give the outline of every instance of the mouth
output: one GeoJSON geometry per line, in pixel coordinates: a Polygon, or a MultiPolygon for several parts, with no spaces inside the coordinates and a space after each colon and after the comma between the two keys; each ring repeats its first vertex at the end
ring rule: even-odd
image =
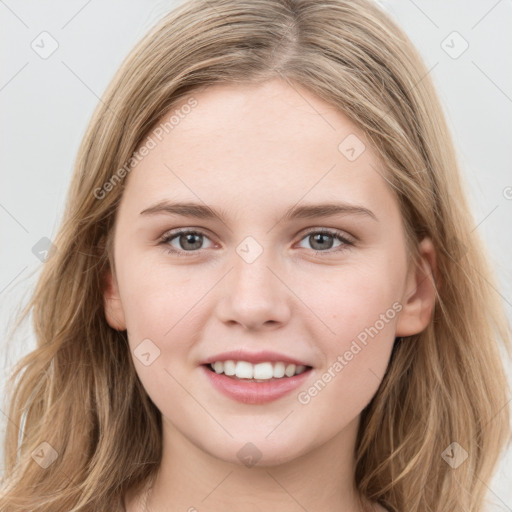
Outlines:
{"type": "Polygon", "coordinates": [[[306,372],[310,371],[312,367],[308,365],[297,365],[292,363],[276,362],[265,362],[254,364],[244,361],[226,360],[228,361],[217,361],[213,363],[208,363],[201,365],[211,372],[239,381],[263,383],[289,379],[306,372]]]}
{"type": "MultiPolygon", "coordinates": [[[[279,399],[288,395],[308,380],[314,369],[310,366],[304,366],[304,368],[285,368],[290,376],[285,374],[274,378],[274,372],[270,378],[270,368],[266,367],[266,378],[255,378],[249,374],[249,367],[242,365],[235,364],[235,374],[229,375],[223,372],[217,362],[213,364],[208,363],[199,365],[213,389],[230,399],[240,403],[254,405],[262,405],[279,399]],[[239,376],[245,372],[245,376],[239,376]]],[[[256,377],[261,377],[265,367],[256,368],[256,377]]],[[[278,362],[277,367],[277,376],[284,371],[278,362]]],[[[232,372],[233,368],[228,362],[227,369],[228,374],[232,372]]]]}

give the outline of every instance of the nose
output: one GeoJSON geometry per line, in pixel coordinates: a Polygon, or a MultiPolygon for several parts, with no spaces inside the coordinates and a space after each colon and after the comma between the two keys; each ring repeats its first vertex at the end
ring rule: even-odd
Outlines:
{"type": "Polygon", "coordinates": [[[234,255],[232,269],[224,280],[221,292],[221,298],[217,304],[217,316],[225,324],[237,324],[249,330],[268,329],[272,330],[278,328],[287,323],[290,317],[290,301],[293,294],[287,286],[285,278],[280,271],[269,251],[265,251],[254,261],[250,262],[237,254],[234,255]]]}

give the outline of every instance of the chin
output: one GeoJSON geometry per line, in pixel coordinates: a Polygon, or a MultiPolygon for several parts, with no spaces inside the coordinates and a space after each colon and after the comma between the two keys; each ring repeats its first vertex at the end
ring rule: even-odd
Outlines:
{"type": "Polygon", "coordinates": [[[225,462],[249,468],[255,467],[273,467],[290,462],[306,453],[308,449],[299,445],[299,440],[304,444],[304,437],[300,436],[296,439],[287,435],[282,437],[276,436],[271,440],[264,437],[268,435],[268,430],[265,433],[248,435],[244,435],[236,440],[231,439],[228,446],[221,447],[219,452],[219,445],[211,447],[213,450],[208,450],[211,455],[225,462]],[[227,457],[227,453],[234,454],[227,457]]]}

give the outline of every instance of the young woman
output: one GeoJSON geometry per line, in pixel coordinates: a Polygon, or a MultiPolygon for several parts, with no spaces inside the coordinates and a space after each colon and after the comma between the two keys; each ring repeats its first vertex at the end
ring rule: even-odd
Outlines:
{"type": "Polygon", "coordinates": [[[38,348],[21,360],[12,379],[0,511],[260,511],[480,511],[499,455],[510,439],[506,381],[499,348],[510,350],[510,334],[468,206],[443,112],[421,58],[401,29],[370,1],[190,0],[171,12],[141,41],[123,63],[98,106],[79,152],[62,224],[31,301],[19,322],[32,310],[38,348]]]}

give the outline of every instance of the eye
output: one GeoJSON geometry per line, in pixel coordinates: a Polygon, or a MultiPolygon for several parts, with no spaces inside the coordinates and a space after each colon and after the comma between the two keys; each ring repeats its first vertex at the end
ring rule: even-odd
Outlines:
{"type": "MultiPolygon", "coordinates": [[[[204,239],[210,240],[203,231],[193,230],[179,230],[164,234],[161,240],[161,244],[166,246],[166,252],[180,256],[192,256],[200,251],[203,247],[204,239]]],[[[340,232],[335,230],[321,229],[316,228],[308,232],[301,240],[309,240],[312,250],[318,253],[325,253],[330,254],[348,249],[354,245],[354,242],[340,232]],[[333,250],[332,250],[334,240],[338,241],[339,245],[333,250]]]]}
{"type": "Polygon", "coordinates": [[[311,248],[317,252],[328,253],[338,252],[349,248],[353,246],[354,242],[336,230],[329,230],[324,228],[322,229],[316,229],[308,232],[302,240],[307,240],[311,243],[311,248]],[[333,247],[333,239],[336,240],[340,243],[334,251],[327,251],[333,247]]]}
{"type": "Polygon", "coordinates": [[[167,245],[167,252],[181,256],[188,256],[190,252],[191,254],[197,253],[203,243],[204,238],[208,238],[203,232],[194,230],[179,230],[172,233],[164,235],[161,242],[163,245],[167,245]],[[172,245],[170,241],[175,241],[177,243],[178,247],[172,245]]]}

